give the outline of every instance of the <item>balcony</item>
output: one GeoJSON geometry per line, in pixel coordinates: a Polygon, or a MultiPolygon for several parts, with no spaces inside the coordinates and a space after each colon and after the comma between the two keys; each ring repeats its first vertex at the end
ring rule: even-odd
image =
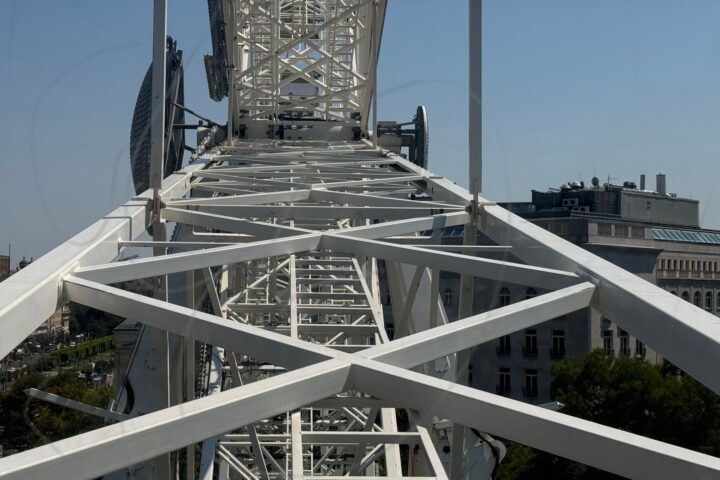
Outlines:
{"type": "Polygon", "coordinates": [[[523,352],[523,356],[529,358],[533,358],[537,357],[537,348],[531,348],[523,347],[522,352],[523,352]]]}
{"type": "Polygon", "coordinates": [[[565,349],[563,348],[558,349],[554,348],[550,348],[549,350],[549,354],[551,359],[556,360],[564,358],[566,354],[565,349]]]}

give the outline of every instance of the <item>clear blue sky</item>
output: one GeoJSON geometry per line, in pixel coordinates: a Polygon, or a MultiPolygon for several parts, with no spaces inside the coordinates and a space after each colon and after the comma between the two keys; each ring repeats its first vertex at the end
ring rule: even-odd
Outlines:
{"type": "MultiPolygon", "coordinates": [[[[650,187],[657,172],[667,173],[669,191],[701,200],[701,224],[720,229],[720,188],[720,27],[720,2],[713,0],[486,0],[484,4],[485,195],[496,200],[528,200],[530,189],[544,189],[580,177],[587,182],[593,175],[638,181],[639,173],[648,173],[650,187]]],[[[0,25],[0,253],[12,241],[14,264],[22,255],[38,257],[93,222],[132,194],[127,147],[131,116],[137,91],[150,59],[151,0],[96,1],[84,0],[2,0],[0,25]]],[[[428,106],[431,126],[431,169],[465,185],[467,179],[467,0],[390,0],[381,56],[379,106],[382,119],[409,119],[419,103],[428,106]]],[[[185,52],[186,104],[209,116],[224,120],[225,106],[208,100],[201,55],[210,50],[205,0],[170,0],[169,31],[185,52]]]]}

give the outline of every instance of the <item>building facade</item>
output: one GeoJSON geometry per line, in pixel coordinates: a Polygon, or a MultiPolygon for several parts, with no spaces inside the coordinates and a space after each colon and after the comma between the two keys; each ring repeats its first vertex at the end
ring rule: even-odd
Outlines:
{"type": "Polygon", "coordinates": [[[2,281],[10,276],[10,257],[5,255],[0,255],[0,281],[2,281]]]}
{"type": "MultiPolygon", "coordinates": [[[[578,181],[547,192],[532,191],[531,201],[501,204],[508,210],[558,235],[704,309],[720,316],[720,232],[699,228],[699,201],[678,197],[665,191],[665,175],[658,175],[656,190],[649,191],[628,181],[623,185],[599,184],[596,178],[590,188],[578,181]]],[[[478,346],[472,352],[468,375],[470,384],[482,390],[537,404],[550,402],[551,366],[566,357],[581,357],[595,349],[602,349],[609,355],[636,358],[654,363],[663,361],[659,355],[612,320],[588,308],[478,346]]],[[[477,279],[472,311],[479,313],[530,298],[545,292],[525,286],[477,279]]],[[[460,282],[460,276],[449,272],[440,272],[440,294],[449,320],[457,319],[460,282]]],[[[462,243],[462,229],[449,229],[443,233],[443,244],[458,244],[462,243]]],[[[518,261],[510,252],[482,255],[502,260],[518,261]]],[[[392,325],[392,310],[385,307],[386,322],[392,325]]],[[[386,297],[386,304],[393,300],[386,297]]]]}

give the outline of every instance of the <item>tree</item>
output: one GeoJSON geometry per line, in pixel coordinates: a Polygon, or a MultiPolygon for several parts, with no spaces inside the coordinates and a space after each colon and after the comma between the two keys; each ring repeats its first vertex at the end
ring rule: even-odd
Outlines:
{"type": "Polygon", "coordinates": [[[100,374],[108,373],[112,372],[113,367],[114,363],[111,359],[110,361],[106,360],[98,360],[100,361],[96,362],[94,372],[100,374]]]}
{"type": "Polygon", "coordinates": [[[76,378],[73,373],[65,372],[51,378],[37,373],[32,373],[18,378],[8,392],[0,395],[0,415],[6,428],[0,435],[0,442],[7,451],[24,450],[104,426],[102,419],[59,406],[31,399],[25,394],[24,390],[32,387],[106,409],[113,396],[113,388],[105,385],[92,390],[84,380],[76,378]]]}
{"type": "Polygon", "coordinates": [[[124,319],[90,307],[74,303],[70,303],[70,320],[69,325],[71,334],[77,334],[82,333],[86,334],[91,338],[103,337],[111,334],[115,327],[120,324],[124,319]]]}
{"type": "MultiPolygon", "coordinates": [[[[658,366],[627,357],[611,358],[598,349],[581,359],[567,358],[553,367],[552,374],[551,396],[564,405],[562,413],[571,415],[690,449],[717,456],[720,454],[720,397],[669,363],[658,366]]],[[[582,478],[601,479],[619,477],[516,444],[510,444],[507,457],[500,466],[498,478],[503,480],[533,478],[576,479],[582,478]]]]}

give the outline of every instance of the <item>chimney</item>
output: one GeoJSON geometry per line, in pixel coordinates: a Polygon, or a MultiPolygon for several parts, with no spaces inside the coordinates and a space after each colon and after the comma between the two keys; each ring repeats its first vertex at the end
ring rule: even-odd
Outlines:
{"type": "Polygon", "coordinates": [[[646,186],[646,176],[645,174],[641,174],[640,177],[640,185],[639,189],[642,191],[644,191],[646,186]]]}
{"type": "Polygon", "coordinates": [[[656,192],[661,195],[666,195],[667,191],[666,190],[666,175],[661,173],[659,173],[656,177],[656,192]]]}

